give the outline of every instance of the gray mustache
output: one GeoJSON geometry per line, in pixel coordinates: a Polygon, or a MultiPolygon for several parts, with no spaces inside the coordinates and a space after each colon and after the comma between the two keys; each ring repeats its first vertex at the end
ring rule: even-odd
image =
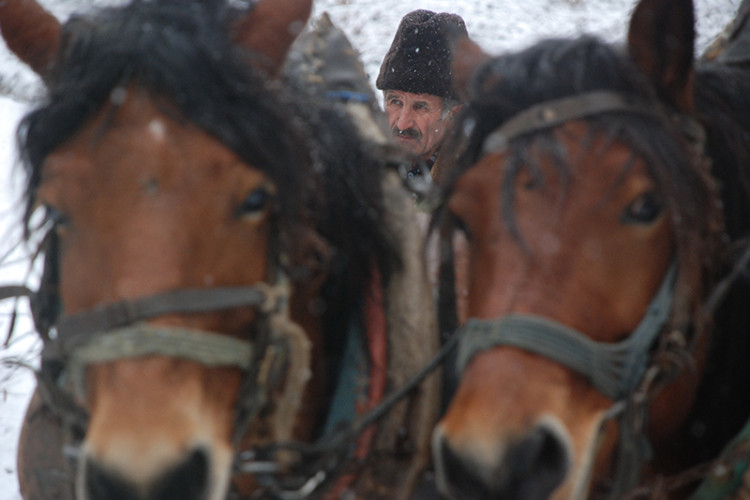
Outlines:
{"type": "Polygon", "coordinates": [[[395,127],[392,130],[393,135],[396,136],[414,138],[419,139],[422,135],[418,130],[414,128],[410,128],[401,130],[395,127]]]}

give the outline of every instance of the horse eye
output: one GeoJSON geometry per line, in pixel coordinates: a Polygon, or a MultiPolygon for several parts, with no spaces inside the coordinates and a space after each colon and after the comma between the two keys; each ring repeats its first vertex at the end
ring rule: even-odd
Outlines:
{"type": "Polygon", "coordinates": [[[266,187],[259,187],[252,191],[242,202],[238,209],[238,215],[242,216],[251,215],[256,215],[266,208],[272,195],[266,187]]]}
{"type": "Polygon", "coordinates": [[[656,220],[663,210],[663,205],[654,191],[648,191],[637,197],[625,210],[622,217],[623,223],[638,224],[648,224],[656,220]]]}
{"type": "Polygon", "coordinates": [[[471,240],[471,233],[468,226],[464,220],[454,215],[454,227],[460,232],[464,234],[464,236],[467,240],[471,240]]]}
{"type": "Polygon", "coordinates": [[[59,233],[67,229],[69,225],[69,221],[67,217],[58,209],[50,205],[44,205],[45,213],[45,217],[47,221],[51,224],[53,229],[59,233]]]}

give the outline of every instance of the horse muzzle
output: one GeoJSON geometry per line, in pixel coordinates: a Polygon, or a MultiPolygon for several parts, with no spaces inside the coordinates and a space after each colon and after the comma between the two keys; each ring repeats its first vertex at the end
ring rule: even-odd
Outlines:
{"type": "Polygon", "coordinates": [[[140,484],[132,479],[127,479],[91,458],[84,461],[79,472],[78,497],[83,500],[107,500],[116,498],[123,500],[166,500],[170,499],[193,500],[209,500],[219,496],[210,492],[210,462],[208,454],[203,449],[195,449],[182,461],[169,468],[146,484],[140,484]]]}
{"type": "Polygon", "coordinates": [[[571,467],[571,459],[566,442],[554,428],[540,424],[508,443],[498,445],[495,453],[478,452],[465,445],[457,445],[450,442],[440,427],[434,432],[433,451],[439,489],[443,495],[454,500],[538,500],[548,498],[565,480],[571,467]]]}

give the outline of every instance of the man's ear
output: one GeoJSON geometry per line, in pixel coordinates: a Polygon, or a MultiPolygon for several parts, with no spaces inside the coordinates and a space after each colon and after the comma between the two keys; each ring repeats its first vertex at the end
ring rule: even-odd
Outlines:
{"type": "Polygon", "coordinates": [[[454,121],[456,116],[460,112],[464,105],[460,103],[451,107],[447,112],[443,109],[441,112],[441,121],[449,123],[449,124],[454,121]]]}
{"type": "Polygon", "coordinates": [[[459,103],[451,108],[449,112],[449,116],[450,120],[453,120],[458,113],[463,109],[464,105],[463,103],[459,103]]]}

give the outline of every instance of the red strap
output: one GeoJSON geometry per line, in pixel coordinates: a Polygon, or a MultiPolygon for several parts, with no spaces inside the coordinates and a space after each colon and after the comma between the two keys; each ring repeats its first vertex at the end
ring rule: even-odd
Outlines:
{"type": "MultiPolygon", "coordinates": [[[[387,326],[381,276],[378,270],[373,269],[370,293],[366,294],[364,310],[370,367],[368,399],[365,404],[358,405],[357,413],[361,415],[377,406],[384,398],[387,382],[388,354],[388,347],[387,326]]],[[[370,452],[377,427],[373,425],[361,432],[354,455],[355,462],[364,460],[370,452]]],[[[338,499],[354,482],[357,476],[356,471],[340,476],[336,483],[325,496],[326,499],[338,499]]]]}

